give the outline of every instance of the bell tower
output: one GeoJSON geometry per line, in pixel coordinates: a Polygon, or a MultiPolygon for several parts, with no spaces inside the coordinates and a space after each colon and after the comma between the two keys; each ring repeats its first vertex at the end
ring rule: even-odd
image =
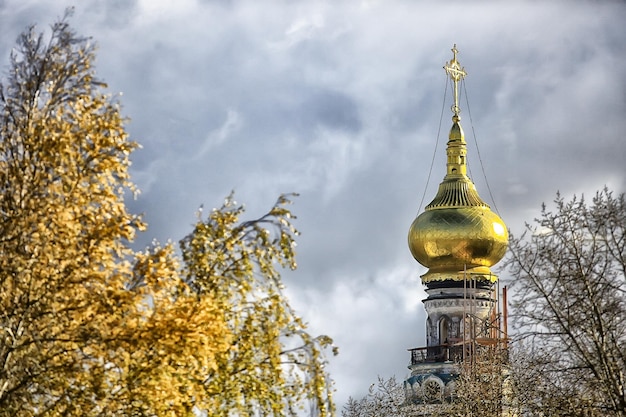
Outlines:
{"type": "Polygon", "coordinates": [[[471,357],[477,344],[489,344],[500,338],[500,327],[496,312],[498,308],[498,277],[489,269],[504,256],[508,243],[508,232],[505,223],[480,197],[473,182],[467,175],[467,146],[463,130],[460,123],[459,84],[467,74],[457,59],[456,45],[452,48],[453,58],[443,67],[453,86],[452,122],[446,152],[446,173],[434,198],[416,218],[409,229],[408,244],[414,258],[429,270],[420,277],[428,296],[423,302],[427,314],[425,347],[410,349],[411,355],[409,367],[412,375],[405,381],[406,399],[413,403],[432,403],[451,396],[454,389],[455,368],[459,362],[471,357]]]}

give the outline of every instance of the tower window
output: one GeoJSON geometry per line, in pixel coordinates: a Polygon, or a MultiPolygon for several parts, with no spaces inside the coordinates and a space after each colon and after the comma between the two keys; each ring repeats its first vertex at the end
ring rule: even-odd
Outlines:
{"type": "Polygon", "coordinates": [[[445,316],[440,319],[439,324],[439,345],[443,345],[448,343],[448,339],[449,321],[448,317],[445,316]]]}

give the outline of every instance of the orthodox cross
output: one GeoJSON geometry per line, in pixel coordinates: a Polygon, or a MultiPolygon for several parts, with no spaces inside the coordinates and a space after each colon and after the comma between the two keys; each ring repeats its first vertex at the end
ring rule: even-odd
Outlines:
{"type": "Polygon", "coordinates": [[[451,109],[454,114],[454,116],[458,118],[460,110],[458,100],[458,82],[464,78],[467,74],[464,69],[457,60],[457,55],[458,51],[455,43],[451,50],[453,53],[453,59],[446,63],[447,64],[443,67],[453,83],[454,95],[454,103],[451,109]]]}

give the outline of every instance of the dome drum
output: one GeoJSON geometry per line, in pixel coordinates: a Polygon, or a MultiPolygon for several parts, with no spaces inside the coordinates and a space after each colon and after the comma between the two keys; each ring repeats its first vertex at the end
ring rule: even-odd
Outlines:
{"type": "Polygon", "coordinates": [[[487,267],[475,267],[473,268],[468,268],[464,270],[460,270],[456,272],[447,270],[439,271],[431,269],[421,277],[423,283],[442,282],[448,281],[459,282],[468,281],[468,287],[470,282],[478,282],[495,283],[498,279],[497,275],[491,272],[491,270],[487,267]]]}

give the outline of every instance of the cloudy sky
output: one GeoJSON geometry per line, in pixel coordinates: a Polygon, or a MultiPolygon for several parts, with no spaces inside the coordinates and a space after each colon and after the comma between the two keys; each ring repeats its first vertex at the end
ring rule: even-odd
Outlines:
{"type": "Polygon", "coordinates": [[[408,348],[425,345],[425,316],[420,300],[425,296],[418,276],[426,271],[412,259],[405,240],[412,219],[433,196],[445,172],[445,144],[450,126],[450,90],[445,103],[446,79],[442,66],[451,58],[451,45],[458,44],[459,60],[468,73],[461,102],[472,176],[483,199],[493,204],[514,234],[560,191],[565,195],[592,193],[605,185],[619,193],[626,190],[626,2],[526,1],[386,1],[86,0],[0,0],[0,57],[5,68],[13,41],[26,26],[35,22],[43,31],[73,3],[77,6],[71,23],[80,34],[92,36],[99,46],[97,71],[112,93],[120,93],[130,135],[144,147],[133,155],[133,178],[143,192],[130,206],[134,212],[143,212],[151,228],[136,242],[140,248],[153,240],[177,240],[189,232],[199,206],[217,207],[232,189],[251,217],[264,213],[281,192],[300,192],[293,208],[301,235],[298,246],[299,270],[283,275],[292,302],[314,333],[329,333],[341,350],[330,366],[340,406],[349,395],[361,397],[377,376],[407,376],[408,348]],[[431,179],[427,183],[432,157],[436,157],[431,179]]]}

